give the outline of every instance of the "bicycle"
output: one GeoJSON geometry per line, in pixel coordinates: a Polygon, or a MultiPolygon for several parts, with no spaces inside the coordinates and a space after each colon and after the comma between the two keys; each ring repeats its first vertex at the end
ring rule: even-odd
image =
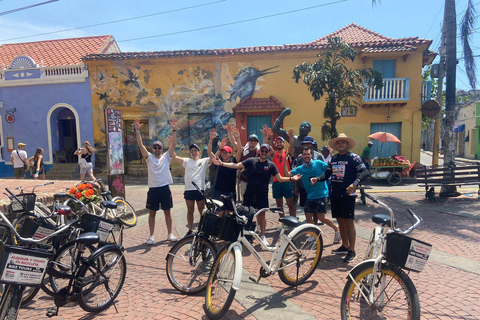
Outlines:
{"type": "Polygon", "coordinates": [[[414,284],[404,269],[408,271],[421,272],[427,262],[432,246],[427,243],[405,236],[421,224],[422,220],[411,209],[406,210],[415,220],[412,226],[404,231],[397,227],[393,211],[389,206],[365,192],[365,196],[374,202],[384,207],[389,211],[389,215],[377,214],[372,217],[372,221],[379,225],[373,230],[365,256],[366,260],[357,265],[349,272],[342,294],[340,309],[342,320],[353,319],[402,319],[419,320],[421,315],[419,297],[414,284]]]}
{"type": "MultiPolygon", "coordinates": [[[[75,240],[64,245],[54,256],[52,251],[39,248],[30,248],[19,246],[5,245],[1,241],[0,252],[6,262],[0,266],[0,282],[5,284],[5,289],[0,301],[0,319],[17,319],[22,296],[26,286],[41,287],[43,291],[55,298],[56,307],[47,311],[47,316],[53,316],[58,314],[58,307],[62,306],[71,301],[77,301],[82,309],[89,312],[100,312],[111,306],[122,288],[126,274],[126,264],[123,247],[118,245],[106,245],[95,249],[91,246],[100,242],[100,236],[92,231],[78,235],[75,240]],[[56,279],[67,279],[67,285],[54,291],[48,289],[44,280],[45,274],[56,279]],[[66,251],[71,252],[72,263],[63,263],[55,257],[66,251]],[[84,255],[86,247],[91,247],[91,252],[88,256],[84,255]],[[118,270],[116,278],[113,274],[118,270]]],[[[41,239],[22,238],[0,210],[0,217],[5,224],[0,225],[1,229],[11,231],[23,246],[38,245],[70,228],[74,222],[68,223],[49,235],[41,239]]]]}
{"type": "MultiPolygon", "coordinates": [[[[278,220],[290,228],[291,232],[287,236],[282,229],[275,245],[271,247],[264,244],[258,234],[254,232],[251,223],[254,217],[263,212],[269,211],[276,212],[282,208],[264,208],[257,211],[253,216],[247,217],[239,215],[234,205],[233,215],[225,214],[222,218],[222,227],[219,233],[221,239],[231,242],[222,249],[218,254],[209,276],[206,290],[204,310],[209,319],[221,319],[229,308],[237,291],[240,287],[242,268],[242,244],[249,250],[261,266],[260,273],[256,280],[252,279],[258,283],[261,278],[271,276],[278,272],[281,281],[290,286],[297,286],[305,282],[314,272],[321,258],[323,247],[322,231],[315,225],[307,223],[301,224],[296,217],[283,217],[278,220]],[[258,241],[263,249],[272,252],[272,256],[268,265],[255,249],[247,238],[247,235],[258,241]]],[[[233,202],[232,196],[226,198],[233,202]]]]}
{"type": "Polygon", "coordinates": [[[222,202],[205,196],[205,195],[193,181],[192,183],[204,197],[206,206],[203,212],[200,220],[198,230],[192,234],[178,241],[170,250],[166,257],[166,271],[168,280],[175,289],[185,294],[195,294],[205,290],[209,274],[214,261],[217,255],[217,250],[214,242],[209,239],[216,235],[220,217],[216,215],[217,209],[223,206],[222,202]]]}

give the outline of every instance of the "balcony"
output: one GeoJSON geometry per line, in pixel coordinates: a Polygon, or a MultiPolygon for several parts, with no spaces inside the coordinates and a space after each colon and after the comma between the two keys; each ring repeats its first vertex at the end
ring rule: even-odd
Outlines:
{"type": "MultiPolygon", "coordinates": [[[[410,78],[383,78],[383,86],[380,90],[375,90],[374,87],[367,86],[363,102],[363,106],[381,105],[390,106],[404,106],[410,100],[409,93],[410,78]]],[[[422,103],[431,99],[432,81],[427,81],[422,83],[421,92],[422,103]]]]}

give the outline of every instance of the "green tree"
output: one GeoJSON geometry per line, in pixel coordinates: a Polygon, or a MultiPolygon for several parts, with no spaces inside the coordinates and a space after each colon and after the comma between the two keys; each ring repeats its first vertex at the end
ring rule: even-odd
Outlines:
{"type": "Polygon", "coordinates": [[[349,61],[354,61],[357,55],[356,50],[349,44],[336,37],[332,37],[328,39],[328,49],[317,54],[318,60],[312,63],[306,62],[296,66],[293,71],[293,79],[298,83],[300,79],[306,84],[314,99],[316,101],[326,96],[325,106],[323,115],[326,120],[322,127],[322,139],[325,140],[338,136],[336,125],[341,117],[339,110],[344,106],[349,106],[357,108],[358,102],[363,96],[366,89],[366,85],[374,86],[378,89],[382,87],[383,83],[381,74],[371,68],[364,68],[350,69],[345,65],[349,61]]]}

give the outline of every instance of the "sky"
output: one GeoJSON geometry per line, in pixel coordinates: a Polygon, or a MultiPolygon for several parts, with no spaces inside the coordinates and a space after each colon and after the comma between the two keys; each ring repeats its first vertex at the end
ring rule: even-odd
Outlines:
{"type": "MultiPolygon", "coordinates": [[[[0,44],[101,35],[113,35],[122,52],[158,51],[194,49],[213,49],[303,43],[309,42],[329,34],[353,22],[361,26],[391,38],[416,37],[433,40],[430,50],[439,52],[444,0],[377,0],[374,6],[371,0],[298,0],[294,1],[278,0],[181,0],[174,1],[154,0],[127,1],[120,0],[0,0],[0,44]],[[24,10],[15,10],[30,6],[24,10]]],[[[457,89],[471,90],[466,76],[461,44],[458,36],[457,53],[459,60],[457,71],[457,89]]],[[[477,65],[480,64],[480,16],[476,24],[476,32],[471,35],[471,43],[477,65]]],[[[459,25],[468,0],[456,0],[457,25],[459,25]]],[[[477,10],[476,16],[480,15],[480,0],[472,0],[477,10]]],[[[477,68],[477,83],[480,83],[480,68],[477,68]]]]}

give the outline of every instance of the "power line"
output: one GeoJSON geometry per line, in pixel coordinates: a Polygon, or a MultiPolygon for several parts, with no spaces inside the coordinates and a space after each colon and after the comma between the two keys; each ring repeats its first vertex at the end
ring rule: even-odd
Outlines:
{"type": "Polygon", "coordinates": [[[23,7],[6,11],[2,12],[0,12],[0,16],[1,16],[24,10],[26,10],[35,7],[47,4],[58,1],[60,0],[50,0],[40,3],[23,7]]]}
{"type": "Polygon", "coordinates": [[[439,15],[443,8],[443,5],[442,5],[436,16],[428,30],[425,36],[425,39],[433,26],[439,15]]]}
{"type": "Polygon", "coordinates": [[[349,0],[339,0],[334,2],[303,8],[289,11],[268,15],[242,20],[221,24],[210,26],[180,31],[149,36],[127,39],[123,40],[119,40],[116,42],[126,42],[153,38],[174,35],[192,32],[210,29],[233,25],[248,22],[269,18],[288,14],[303,11],[330,5],[348,1],[349,0]]]}
{"type": "MultiPolygon", "coordinates": [[[[0,40],[1,42],[6,41],[22,39],[52,34],[81,29],[116,23],[122,22],[139,19],[153,16],[176,12],[195,8],[205,6],[222,2],[226,2],[228,0],[219,0],[202,4],[165,11],[151,14],[128,18],[117,20],[84,26],[66,29],[55,31],[43,33],[33,35],[4,39],[0,40]]],[[[59,1],[55,0],[53,1],[59,1]]]]}

